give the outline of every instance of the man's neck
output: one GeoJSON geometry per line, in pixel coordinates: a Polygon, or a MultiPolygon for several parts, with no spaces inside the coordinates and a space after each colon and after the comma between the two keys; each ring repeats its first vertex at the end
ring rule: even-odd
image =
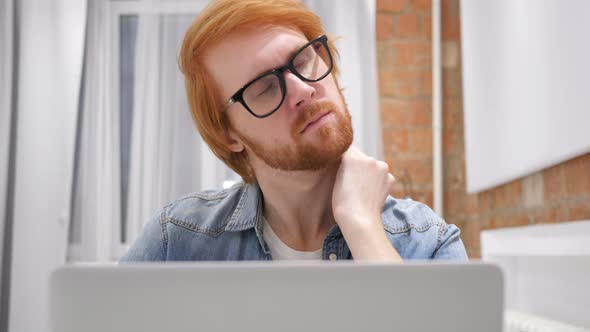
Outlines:
{"type": "Polygon", "coordinates": [[[317,171],[307,171],[287,172],[267,168],[262,172],[257,172],[257,179],[264,197],[264,216],[269,224],[282,241],[293,249],[305,251],[311,251],[320,249],[325,237],[335,222],[332,210],[332,192],[338,165],[317,171]]]}

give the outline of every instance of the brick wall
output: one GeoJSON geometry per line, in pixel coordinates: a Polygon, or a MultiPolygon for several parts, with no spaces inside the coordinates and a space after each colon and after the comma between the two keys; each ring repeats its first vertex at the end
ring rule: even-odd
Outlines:
{"type": "MultiPolygon", "coordinates": [[[[480,230],[543,223],[549,223],[573,220],[590,219],[590,153],[512,182],[478,194],[467,194],[465,190],[465,164],[463,122],[460,39],[459,0],[442,0],[443,121],[444,216],[447,221],[459,226],[470,257],[478,258],[480,254],[479,234],[480,230]]],[[[432,206],[432,180],[431,79],[431,0],[377,0],[377,50],[384,150],[384,157],[398,181],[392,194],[397,197],[409,196],[432,206]]]]}
{"type": "Polygon", "coordinates": [[[398,197],[410,195],[415,199],[432,204],[432,175],[431,80],[431,17],[429,1],[377,1],[376,25],[380,96],[383,125],[384,160],[390,165],[392,172],[398,180],[393,194],[398,197]]]}

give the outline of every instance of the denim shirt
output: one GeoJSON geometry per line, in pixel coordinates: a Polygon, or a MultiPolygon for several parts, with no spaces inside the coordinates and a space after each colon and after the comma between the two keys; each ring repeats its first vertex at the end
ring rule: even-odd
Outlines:
{"type": "MultiPolygon", "coordinates": [[[[190,194],[167,205],[148,221],[141,234],[120,262],[144,261],[259,260],[273,260],[268,247],[263,239],[262,228],[263,197],[260,188],[256,185],[243,183],[226,190],[201,192],[190,194]]],[[[401,200],[389,196],[385,201],[382,214],[382,222],[388,239],[403,259],[448,259],[466,261],[467,257],[465,249],[460,237],[460,230],[454,225],[449,225],[424,204],[410,200],[401,200]]],[[[334,225],[324,240],[322,250],[322,260],[353,259],[352,255],[338,226],[334,225]]]]}

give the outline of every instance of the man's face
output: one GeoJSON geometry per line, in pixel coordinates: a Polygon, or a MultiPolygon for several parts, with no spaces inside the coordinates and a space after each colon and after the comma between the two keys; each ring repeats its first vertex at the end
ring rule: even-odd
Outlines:
{"type": "MultiPolygon", "coordinates": [[[[279,109],[267,118],[256,118],[246,110],[242,104],[236,103],[226,110],[230,124],[229,134],[233,141],[230,147],[235,153],[246,149],[250,160],[258,158],[272,168],[283,170],[317,170],[337,161],[350,145],[353,137],[351,119],[342,95],[331,74],[317,82],[305,82],[289,71],[283,73],[286,88],[285,99],[279,109]]],[[[285,65],[293,53],[308,42],[305,36],[298,31],[284,27],[266,26],[233,33],[207,52],[205,63],[212,75],[225,102],[237,91],[262,73],[285,65]]]]}

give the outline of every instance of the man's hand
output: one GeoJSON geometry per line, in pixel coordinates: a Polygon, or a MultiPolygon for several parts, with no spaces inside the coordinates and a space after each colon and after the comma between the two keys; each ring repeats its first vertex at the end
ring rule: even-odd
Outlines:
{"type": "Polygon", "coordinates": [[[402,260],[386,237],[381,218],[384,202],[392,187],[395,180],[392,174],[390,174],[388,165],[384,162],[376,160],[366,155],[352,145],[343,155],[341,163],[337,173],[332,196],[332,206],[334,217],[342,232],[348,244],[355,259],[368,260],[402,260]]]}

